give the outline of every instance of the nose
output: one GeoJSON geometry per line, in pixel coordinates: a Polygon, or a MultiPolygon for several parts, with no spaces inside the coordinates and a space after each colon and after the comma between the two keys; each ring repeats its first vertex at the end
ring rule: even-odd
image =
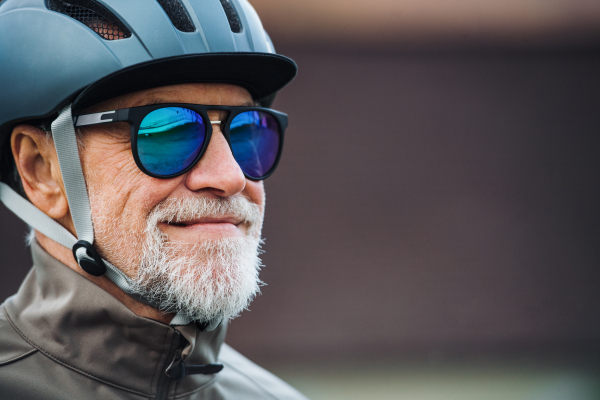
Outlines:
{"type": "MultiPolygon", "coordinates": [[[[213,131],[212,137],[204,154],[200,160],[187,174],[185,182],[188,189],[196,192],[201,191],[205,191],[217,196],[224,197],[232,196],[243,191],[246,185],[246,179],[242,171],[234,157],[228,144],[220,128],[220,124],[212,124],[213,131]]],[[[212,121],[218,118],[211,118],[212,121]]]]}

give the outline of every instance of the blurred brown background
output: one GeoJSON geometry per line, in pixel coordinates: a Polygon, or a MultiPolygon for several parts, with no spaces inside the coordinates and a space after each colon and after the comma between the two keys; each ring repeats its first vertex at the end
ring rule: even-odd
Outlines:
{"type": "MultiPolygon", "coordinates": [[[[270,365],[317,365],[323,362],[355,363],[409,359],[428,360],[462,357],[495,357],[511,354],[564,360],[582,357],[593,364],[600,360],[600,157],[600,2],[589,0],[506,0],[496,1],[456,0],[375,0],[368,2],[353,0],[252,0],[279,52],[292,57],[299,65],[299,77],[281,93],[274,107],[290,114],[284,157],[276,174],[266,182],[268,199],[265,227],[266,246],[263,294],[231,325],[228,342],[252,359],[270,365]]],[[[0,298],[14,293],[31,262],[24,244],[25,226],[3,208],[0,250],[5,267],[0,284],[0,298]]]]}

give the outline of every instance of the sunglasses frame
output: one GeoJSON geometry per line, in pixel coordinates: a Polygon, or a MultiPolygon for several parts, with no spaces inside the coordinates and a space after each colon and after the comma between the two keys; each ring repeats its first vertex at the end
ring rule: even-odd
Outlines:
{"type": "Polygon", "coordinates": [[[288,125],[288,118],[287,114],[268,108],[258,107],[190,104],[186,103],[162,103],[89,114],[83,114],[75,117],[73,124],[77,127],[117,122],[128,122],[131,129],[131,138],[132,154],[138,168],[148,176],[161,179],[170,179],[181,175],[189,171],[197,164],[204,154],[210,142],[213,132],[212,123],[208,116],[208,111],[229,111],[225,121],[221,121],[221,129],[235,160],[230,138],[230,124],[237,115],[250,111],[258,111],[266,113],[272,116],[278,124],[280,136],[278,152],[273,165],[266,174],[258,178],[247,175],[240,166],[245,177],[250,180],[259,181],[268,178],[275,170],[280,160],[285,136],[285,130],[288,125]],[[137,145],[138,132],[144,118],[153,111],[170,107],[186,108],[199,114],[203,120],[206,130],[204,142],[197,157],[190,165],[180,172],[169,175],[159,175],[146,170],[139,157],[137,145]]]}

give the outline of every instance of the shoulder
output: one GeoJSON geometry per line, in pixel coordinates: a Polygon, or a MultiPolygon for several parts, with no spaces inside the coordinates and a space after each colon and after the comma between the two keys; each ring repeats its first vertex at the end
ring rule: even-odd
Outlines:
{"type": "Polygon", "coordinates": [[[242,380],[246,381],[246,384],[251,385],[264,392],[267,398],[281,400],[307,400],[307,398],[291,386],[271,373],[255,364],[226,344],[223,344],[220,351],[219,360],[225,367],[223,378],[235,380],[237,381],[242,380]]]}
{"type": "Polygon", "coordinates": [[[30,355],[37,351],[33,346],[23,339],[13,327],[4,310],[3,305],[0,305],[0,367],[19,360],[30,355]]]}

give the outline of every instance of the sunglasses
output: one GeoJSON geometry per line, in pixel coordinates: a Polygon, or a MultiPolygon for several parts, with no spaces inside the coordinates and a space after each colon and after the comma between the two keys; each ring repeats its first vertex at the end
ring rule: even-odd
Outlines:
{"type": "Polygon", "coordinates": [[[271,109],[258,107],[243,107],[185,104],[156,104],[97,113],[80,115],[75,118],[75,127],[88,126],[116,122],[128,122],[131,127],[131,141],[133,157],[141,171],[152,177],[166,179],[181,175],[193,168],[205,152],[211,139],[213,124],[219,124],[235,159],[247,178],[253,180],[262,180],[271,175],[279,162],[283,145],[284,133],[287,123],[287,115],[271,109]],[[227,121],[211,121],[208,117],[207,110],[228,111],[227,121]]]}

